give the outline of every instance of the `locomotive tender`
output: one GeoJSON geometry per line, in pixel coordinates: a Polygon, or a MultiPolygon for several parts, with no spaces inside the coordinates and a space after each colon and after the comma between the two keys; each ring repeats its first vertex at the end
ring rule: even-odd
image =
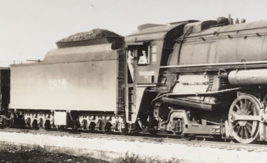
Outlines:
{"type": "MultiPolygon", "coordinates": [[[[201,21],[191,20],[166,24],[146,24],[138,27],[138,31],[124,38],[106,30],[107,35],[103,34],[89,39],[85,38],[102,30],[94,30],[90,33],[82,33],[74,35],[57,42],[58,48],[47,53],[43,61],[35,63],[14,64],[10,66],[10,102],[7,113],[1,116],[2,122],[12,126],[28,126],[34,128],[51,128],[55,127],[59,129],[68,127],[79,128],[90,131],[96,131],[132,132],[141,131],[153,134],[158,132],[172,134],[179,136],[197,135],[220,136],[224,138],[234,139],[241,143],[248,143],[267,140],[267,115],[266,111],[267,83],[267,21],[261,21],[248,23],[223,25],[215,21],[201,21]]],[[[2,95],[9,97],[8,93],[2,95]]],[[[9,98],[5,97],[8,103],[9,98]]]]}

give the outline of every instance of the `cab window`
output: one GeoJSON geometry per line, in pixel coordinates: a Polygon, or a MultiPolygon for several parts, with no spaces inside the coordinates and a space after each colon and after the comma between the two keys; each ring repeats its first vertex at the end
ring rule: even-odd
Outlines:
{"type": "Polygon", "coordinates": [[[137,57],[138,65],[146,65],[150,64],[151,60],[151,53],[150,46],[143,46],[145,47],[140,47],[138,50],[138,55],[137,57]]]}

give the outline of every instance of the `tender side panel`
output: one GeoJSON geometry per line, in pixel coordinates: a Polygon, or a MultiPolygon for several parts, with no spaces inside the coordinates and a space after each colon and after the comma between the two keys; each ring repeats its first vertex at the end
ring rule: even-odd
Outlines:
{"type": "Polygon", "coordinates": [[[41,64],[11,67],[11,101],[10,108],[25,109],[40,109],[63,110],[79,110],[102,111],[116,111],[116,100],[117,74],[118,59],[113,59],[111,60],[94,61],[46,64],[41,64]]]}

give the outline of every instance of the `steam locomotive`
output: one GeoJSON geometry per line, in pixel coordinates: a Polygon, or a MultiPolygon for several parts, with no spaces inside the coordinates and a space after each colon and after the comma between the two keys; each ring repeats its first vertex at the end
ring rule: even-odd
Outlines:
{"type": "Polygon", "coordinates": [[[1,68],[1,102],[2,111],[1,120],[2,124],[12,127],[51,128],[63,129],[67,128],[82,129],[87,131],[124,132],[148,132],[152,134],[172,134],[180,137],[193,135],[221,137],[227,139],[233,139],[241,143],[248,143],[267,140],[267,109],[266,105],[267,91],[267,21],[236,24],[223,23],[213,20],[205,21],[190,20],[165,24],[146,24],[139,26],[137,31],[125,37],[106,30],[96,29],[89,32],[75,34],[56,42],[58,48],[48,52],[43,60],[33,63],[12,64],[9,69],[1,68]]]}

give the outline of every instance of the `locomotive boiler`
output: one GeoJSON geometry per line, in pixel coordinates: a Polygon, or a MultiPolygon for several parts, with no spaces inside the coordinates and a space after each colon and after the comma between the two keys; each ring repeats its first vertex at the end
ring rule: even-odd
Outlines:
{"type": "Polygon", "coordinates": [[[258,140],[263,141],[267,140],[266,120],[267,70],[267,21],[236,24],[224,24],[213,20],[205,21],[189,20],[164,24],[146,24],[139,26],[137,31],[125,37],[120,36],[112,32],[98,29],[73,35],[57,42],[58,48],[47,53],[43,61],[35,63],[13,64],[10,68],[10,102],[7,114],[1,116],[9,126],[26,126],[34,128],[80,128],[87,131],[122,132],[145,132],[177,135],[177,137],[196,136],[210,136],[236,140],[241,143],[251,143],[258,140]]]}

